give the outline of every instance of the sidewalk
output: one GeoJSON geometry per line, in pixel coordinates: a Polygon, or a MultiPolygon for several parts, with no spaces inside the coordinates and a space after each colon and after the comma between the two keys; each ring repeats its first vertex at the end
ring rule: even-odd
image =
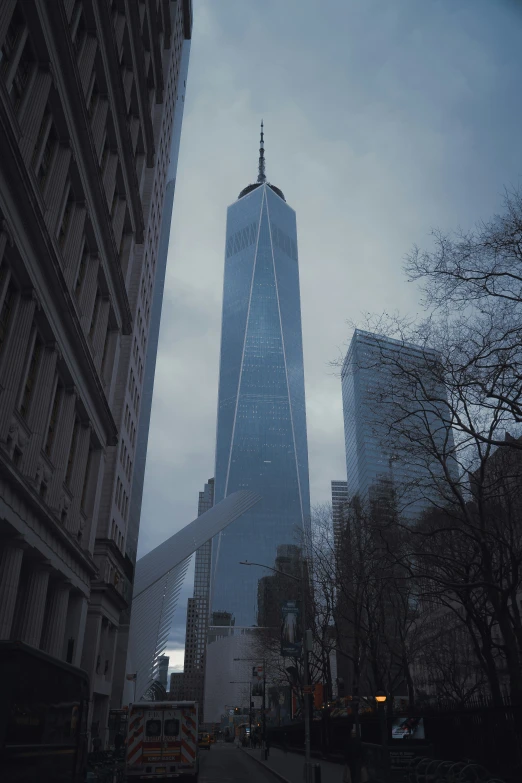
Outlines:
{"type": "MultiPolygon", "coordinates": [[[[303,778],[304,756],[300,754],[289,752],[286,753],[278,748],[270,748],[268,760],[266,762],[262,760],[264,752],[259,749],[242,748],[242,750],[250,756],[258,763],[262,764],[272,771],[284,783],[303,783],[303,778]]],[[[312,758],[312,765],[320,764],[321,768],[321,783],[342,783],[343,775],[343,765],[312,758]]]]}

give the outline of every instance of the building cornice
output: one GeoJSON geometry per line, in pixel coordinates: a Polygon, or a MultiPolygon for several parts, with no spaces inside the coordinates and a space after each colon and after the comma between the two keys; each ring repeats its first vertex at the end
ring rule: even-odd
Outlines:
{"type": "Polygon", "coordinates": [[[113,559],[125,573],[126,567],[125,556],[118,547],[113,539],[96,537],[95,541],[94,550],[94,555],[101,555],[110,553],[113,559]]]}
{"type": "Polygon", "coordinates": [[[111,583],[96,581],[91,582],[91,597],[90,606],[93,602],[93,599],[96,595],[108,598],[114,607],[119,611],[125,610],[130,605],[111,583]]]}
{"type": "MultiPolygon", "coordinates": [[[[73,301],[57,257],[54,245],[43,217],[39,201],[36,197],[34,183],[30,177],[23,159],[6,110],[6,103],[9,99],[2,84],[0,84],[0,148],[2,152],[2,165],[4,174],[12,189],[11,193],[18,197],[16,207],[28,217],[25,221],[26,235],[32,248],[36,250],[42,269],[49,284],[49,289],[55,300],[57,309],[65,320],[74,350],[75,357],[84,373],[92,396],[97,403],[96,407],[105,430],[107,445],[116,445],[118,441],[118,429],[114,419],[73,301]]],[[[6,204],[4,208],[7,212],[14,204],[6,204]]],[[[10,228],[14,229],[13,221],[10,228]]]]}
{"type": "Polygon", "coordinates": [[[110,17],[108,4],[91,2],[93,16],[96,20],[98,39],[101,45],[101,53],[105,66],[105,71],[112,100],[114,107],[113,118],[119,139],[119,150],[127,192],[129,196],[129,203],[132,225],[135,235],[136,244],[143,244],[145,227],[141,200],[130,131],[127,121],[127,109],[119,62],[117,58],[116,43],[112,21],[110,17]]]}
{"type": "Polygon", "coordinates": [[[81,568],[92,578],[98,576],[98,569],[95,563],[87,552],[81,548],[74,538],[57,519],[36,491],[22,475],[16,469],[2,451],[0,451],[0,475],[11,487],[14,492],[23,496],[23,500],[44,524],[51,536],[58,540],[71,555],[81,568]]]}

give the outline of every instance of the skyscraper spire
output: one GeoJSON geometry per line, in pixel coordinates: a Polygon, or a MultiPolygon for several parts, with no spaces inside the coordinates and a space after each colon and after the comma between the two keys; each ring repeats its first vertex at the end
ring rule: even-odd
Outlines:
{"type": "Polygon", "coordinates": [[[264,140],[263,121],[261,121],[261,125],[259,159],[258,177],[257,180],[258,183],[262,183],[266,182],[265,166],[264,149],[264,140]]]}

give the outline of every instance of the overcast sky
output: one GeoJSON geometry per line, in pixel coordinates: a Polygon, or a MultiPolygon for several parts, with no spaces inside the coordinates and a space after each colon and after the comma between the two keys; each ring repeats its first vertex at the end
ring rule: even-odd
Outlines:
{"type": "MultiPolygon", "coordinates": [[[[140,536],[141,555],[196,517],[198,493],[213,474],[226,209],[243,187],[256,180],[259,124],[264,118],[267,179],[281,188],[297,215],[312,504],[329,500],[330,480],[346,478],[340,382],[329,367],[352,336],[346,321],[362,319],[364,313],[395,310],[418,313],[418,289],[402,275],[403,258],[414,243],[428,247],[430,228],[467,228],[500,209],[503,189],[519,185],[522,172],[522,58],[520,52],[522,2],[517,0],[194,0],[194,23],[151,422],[140,536]]],[[[182,667],[186,598],[193,590],[190,576],[182,594],[169,647],[172,665],[182,667]]]]}

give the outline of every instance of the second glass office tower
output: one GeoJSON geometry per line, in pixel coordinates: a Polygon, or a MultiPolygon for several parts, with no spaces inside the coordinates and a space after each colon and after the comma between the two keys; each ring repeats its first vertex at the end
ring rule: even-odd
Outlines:
{"type": "Polygon", "coordinates": [[[238,489],[249,488],[260,493],[263,499],[256,507],[226,529],[213,541],[211,625],[233,625],[236,629],[263,624],[258,614],[258,581],[268,573],[265,569],[241,566],[238,561],[247,560],[274,566],[278,545],[301,544],[303,531],[309,527],[310,504],[299,278],[295,211],[285,202],[283,192],[265,181],[262,149],[258,184],[248,186],[228,209],[227,219],[215,476],[215,503],[238,489]]]}

